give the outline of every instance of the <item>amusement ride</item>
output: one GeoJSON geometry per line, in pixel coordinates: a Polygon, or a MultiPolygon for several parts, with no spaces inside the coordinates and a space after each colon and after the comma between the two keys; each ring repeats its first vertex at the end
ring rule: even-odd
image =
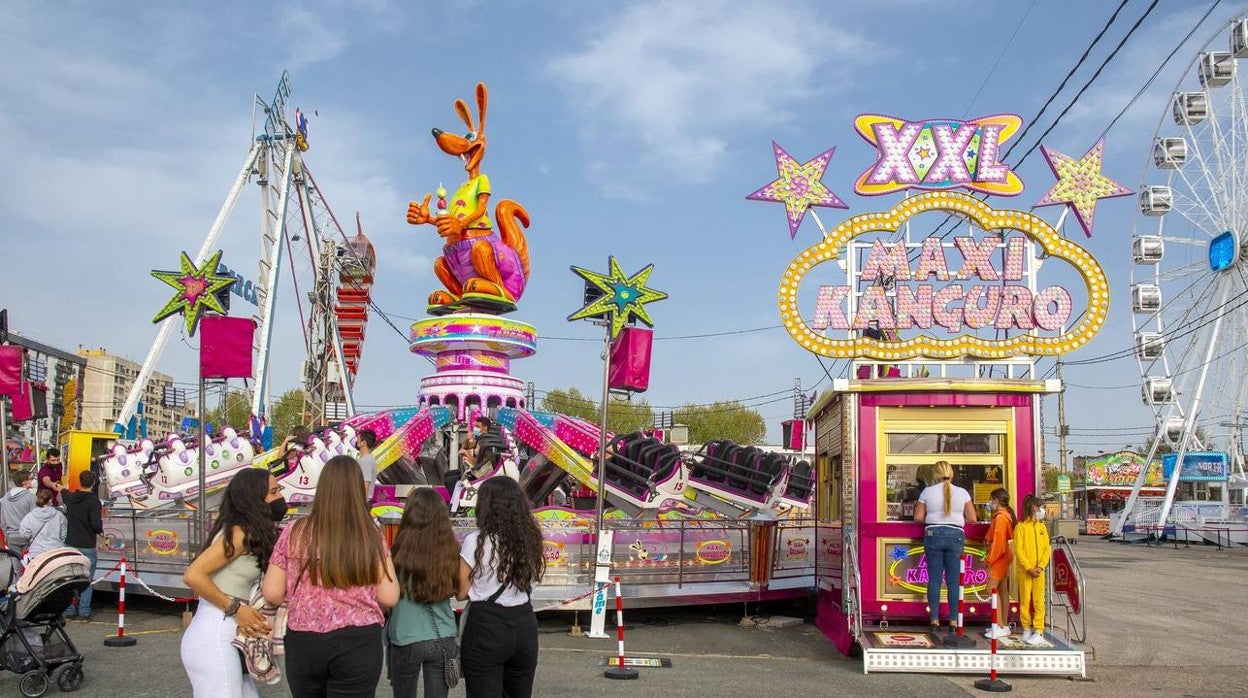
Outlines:
{"type": "MultiPolygon", "coordinates": [[[[433,363],[410,406],[360,413],[351,389],[369,319],[376,254],[361,230],[348,237],[303,161],[309,138],[303,114],[285,118],[291,83],[283,76],[272,101],[256,100],[264,122],[198,254],[165,280],[182,288],[232,274],[206,266],[245,183],[256,180],[264,206],[251,373],[252,419],[211,436],[118,440],[101,466],[111,503],[105,524],[111,555],[125,556],[156,589],[177,590],[199,534],[191,511],[212,511],[212,497],[241,467],[270,467],[298,515],[313,498],[320,466],[335,454],[355,454],[360,430],[377,434],[378,485],[373,510],[389,533],[410,490],[433,486],[447,498],[460,536],[471,530],[477,485],[491,477],[515,477],[535,505],[549,571],[533,598],[541,608],[591,611],[590,637],[603,637],[607,580],[619,577],[631,606],[765,600],[817,594],[817,626],[842,653],[862,648],[865,671],[923,671],[1085,674],[1082,580],[1070,547],[1055,544],[1052,605],[1064,612],[1038,647],[1004,637],[998,660],[983,640],[954,643],[925,627],[927,569],[914,501],[937,461],[947,460],[983,514],[992,490],[1005,487],[1017,505],[1038,490],[1043,459],[1041,400],[1065,387],[1036,373],[1037,360],[1073,353],[1099,333],[1107,318],[1111,287],[1100,264],[1066,229],[1092,234],[1098,202],[1133,193],[1105,175],[1103,139],[1076,157],[1042,146],[1056,182],[1028,211],[997,206],[998,200],[1022,194],[1023,183],[1001,154],[1024,121],[1012,113],[957,120],[862,114],[852,124],[877,158],[851,186],[865,201],[893,200],[826,226],[814,208],[850,209],[823,179],[835,147],[803,162],[773,142],[776,177],[746,198],[783,204],[791,242],[815,223],[817,238],[777,274],[780,323],[802,348],[849,365],[797,422],[796,452],[775,452],[718,438],[686,447],[649,430],[617,435],[591,420],[536,410],[513,367],[537,353],[537,329],[517,316],[534,267],[526,235],[542,233],[541,222],[486,176],[488,93],[483,83],[452,109],[465,130],[432,128],[434,142],[465,180],[452,191],[440,187],[407,207],[408,224],[433,227],[444,243],[433,269],[440,283],[405,336],[411,352],[433,363]],[[283,264],[289,266],[307,354],[303,375],[312,435],[294,455],[265,439],[271,387],[267,375],[283,264]],[[469,440],[473,423],[484,415],[495,427],[469,440]],[[1060,205],[1056,224],[1033,210],[1060,205]]],[[[1159,443],[1172,444],[1182,470],[1185,456],[1220,446],[1238,455],[1245,395],[1240,386],[1210,376],[1235,375],[1245,332],[1239,194],[1248,142],[1240,133],[1248,119],[1235,61],[1248,53],[1248,22],[1233,24],[1230,51],[1204,51],[1197,60],[1200,90],[1180,91],[1154,142],[1157,171],[1146,172],[1134,238],[1131,298],[1145,396],[1157,413],[1159,443]]],[[[651,318],[647,305],[667,297],[650,285],[653,264],[631,274],[612,256],[605,273],[572,266],[585,285],[584,303],[568,320],[592,319],[605,329],[604,390],[640,391],[648,384],[651,318]]],[[[969,524],[961,574],[967,597],[946,617],[987,625],[984,524],[969,524]]],[[[161,351],[181,325],[191,335],[200,310],[183,306],[183,318],[165,317],[117,426],[124,435],[161,351]]]]}
{"type": "Polygon", "coordinates": [[[1244,348],[1248,343],[1248,257],[1242,232],[1248,219],[1248,104],[1244,74],[1238,71],[1238,60],[1248,58],[1248,21],[1238,20],[1210,37],[1184,71],[1153,135],[1151,157],[1141,176],[1138,211],[1131,240],[1131,305],[1135,355],[1141,375],[1143,400],[1155,414],[1156,431],[1144,463],[1162,456],[1167,480],[1164,497],[1140,500],[1148,468],[1142,468],[1124,511],[1114,519],[1113,533],[1123,535],[1124,529],[1149,530],[1174,526],[1169,535],[1201,541],[1210,525],[1227,529],[1238,542],[1248,543],[1248,523],[1244,516],[1244,430],[1248,425],[1248,384],[1225,377],[1244,375],[1246,369],[1244,348]],[[1197,483],[1203,496],[1176,503],[1180,483],[1197,483]]]}

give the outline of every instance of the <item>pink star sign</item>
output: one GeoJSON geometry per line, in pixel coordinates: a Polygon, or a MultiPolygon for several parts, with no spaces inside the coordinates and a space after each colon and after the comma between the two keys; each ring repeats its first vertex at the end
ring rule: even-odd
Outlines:
{"type": "Polygon", "coordinates": [[[1133,192],[1102,174],[1104,148],[1105,142],[1102,138],[1078,160],[1042,145],[1041,150],[1058,180],[1048,192],[1036,203],[1035,207],[1064,204],[1070,206],[1087,237],[1091,238],[1096,205],[1099,199],[1127,196],[1133,192]]]}
{"type": "Polygon", "coordinates": [[[795,238],[798,230],[808,210],[814,206],[847,209],[848,205],[822,183],[822,178],[835,151],[835,147],[828,149],[807,162],[800,164],[780,146],[772,142],[778,175],[777,179],[747,196],[749,200],[783,202],[786,209],[791,238],[795,238]]]}

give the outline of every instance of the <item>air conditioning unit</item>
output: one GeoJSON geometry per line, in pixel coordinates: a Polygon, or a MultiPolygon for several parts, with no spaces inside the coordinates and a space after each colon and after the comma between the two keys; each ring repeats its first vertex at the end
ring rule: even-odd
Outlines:
{"type": "Polygon", "coordinates": [[[1204,121],[1208,116],[1208,96],[1202,92],[1183,92],[1174,94],[1173,109],[1173,114],[1176,124],[1185,126],[1197,124],[1204,121]]]}
{"type": "Polygon", "coordinates": [[[1161,357],[1164,352],[1165,342],[1163,337],[1160,333],[1152,332],[1140,332],[1136,338],[1136,356],[1141,360],[1153,360],[1161,357]]]}
{"type": "Polygon", "coordinates": [[[1181,166],[1187,160],[1188,150],[1185,139],[1181,137],[1158,137],[1154,144],[1153,155],[1155,164],[1158,168],[1167,169],[1175,169],[1181,166]]]}
{"type": "Polygon", "coordinates": [[[1172,382],[1170,378],[1162,377],[1150,377],[1145,380],[1143,388],[1143,397],[1146,404],[1158,405],[1159,404],[1168,404],[1173,402],[1173,395],[1172,382]]]}
{"type": "Polygon", "coordinates": [[[1160,310],[1162,300],[1161,289],[1153,284],[1138,284],[1131,287],[1132,311],[1138,314],[1148,314],[1155,313],[1160,310]]]}
{"type": "Polygon", "coordinates": [[[1199,79],[1202,86],[1207,87],[1218,87],[1227,85],[1234,79],[1236,72],[1236,60],[1230,52],[1215,51],[1201,54],[1199,60],[1199,79]]]}
{"type": "Polygon", "coordinates": [[[1163,260],[1165,246],[1162,236],[1149,236],[1137,236],[1132,243],[1132,258],[1134,263],[1144,265],[1156,264],[1163,260]]]}
{"type": "Polygon", "coordinates": [[[1160,216],[1169,212],[1173,205],[1173,196],[1171,188],[1166,185],[1153,185],[1144,188],[1139,194],[1139,204],[1141,212],[1147,216],[1160,216]]]}

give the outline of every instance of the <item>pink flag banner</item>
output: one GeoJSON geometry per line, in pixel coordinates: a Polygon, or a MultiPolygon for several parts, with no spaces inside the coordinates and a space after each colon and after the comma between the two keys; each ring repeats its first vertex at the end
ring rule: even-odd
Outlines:
{"type": "Polygon", "coordinates": [[[223,316],[205,316],[200,323],[201,349],[200,364],[202,378],[211,378],[252,377],[252,348],[255,324],[250,318],[235,318],[223,316]]]}
{"type": "Polygon", "coordinates": [[[19,396],[21,390],[23,358],[23,347],[11,345],[0,345],[0,395],[6,395],[15,399],[19,396]]]}

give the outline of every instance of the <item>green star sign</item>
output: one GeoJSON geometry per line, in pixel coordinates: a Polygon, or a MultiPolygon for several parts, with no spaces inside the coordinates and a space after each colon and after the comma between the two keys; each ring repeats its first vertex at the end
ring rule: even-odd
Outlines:
{"type": "Polygon", "coordinates": [[[153,318],[153,322],[159,322],[172,315],[183,313],[187,335],[194,335],[200,319],[207,310],[224,315],[226,311],[217,295],[236,281],[235,277],[218,275],[214,273],[218,268],[223,251],[218,251],[198,269],[184,251],[181,256],[181,267],[179,271],[166,271],[152,270],[151,275],[176,289],[177,293],[170,300],[153,318]]]}
{"type": "Polygon", "coordinates": [[[570,267],[573,272],[601,291],[602,295],[568,317],[569,321],[600,317],[607,318],[611,328],[611,337],[616,337],[632,316],[650,326],[654,326],[645,305],[668,298],[666,293],[646,287],[646,283],[653,270],[653,264],[649,264],[631,276],[625,276],[616,260],[612,255],[609,259],[609,273],[605,275],[575,266],[570,267]]]}

